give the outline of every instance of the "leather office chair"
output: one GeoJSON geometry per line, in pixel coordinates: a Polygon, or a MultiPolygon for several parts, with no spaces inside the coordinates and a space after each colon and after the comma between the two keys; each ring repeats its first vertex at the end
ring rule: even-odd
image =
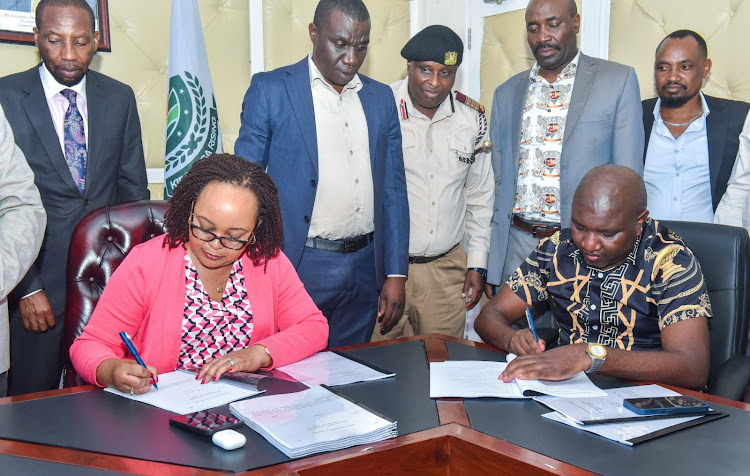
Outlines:
{"type": "Polygon", "coordinates": [[[67,387],[86,384],[75,371],[70,360],[69,349],[76,337],[78,337],[91,316],[105,286],[113,273],[133,247],[166,232],[164,225],[164,215],[168,207],[167,201],[144,200],[135,202],[102,207],[87,214],[76,227],[72,235],[68,256],[66,280],[67,284],[63,342],[63,385],[67,387]]]}
{"type": "Polygon", "coordinates": [[[750,295],[748,291],[750,284],[750,237],[744,228],[693,222],[661,221],[667,228],[681,236],[700,262],[712,307],[713,318],[709,320],[710,332],[710,368],[708,393],[740,401],[750,380],[750,358],[746,354],[750,313],[750,295]]]}

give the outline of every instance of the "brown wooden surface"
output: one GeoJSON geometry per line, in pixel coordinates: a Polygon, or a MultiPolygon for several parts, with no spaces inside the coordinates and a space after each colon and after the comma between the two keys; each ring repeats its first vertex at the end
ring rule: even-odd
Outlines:
{"type": "MultiPolygon", "coordinates": [[[[0,439],[0,454],[12,455],[41,460],[108,470],[124,472],[140,475],[186,476],[191,475],[201,476],[222,475],[226,473],[182,466],[136,459],[93,452],[14,441],[0,439]]],[[[0,467],[0,475],[3,471],[0,467]]]]}
{"type": "Polygon", "coordinates": [[[457,424],[448,424],[432,429],[373,444],[365,447],[356,447],[252,471],[242,474],[255,476],[278,475],[299,475],[303,476],[365,474],[416,474],[420,475],[477,474],[517,475],[552,474],[577,475],[589,475],[593,473],[522,448],[457,424]]]}
{"type": "MultiPolygon", "coordinates": [[[[285,474],[293,475],[342,474],[360,473],[399,474],[410,471],[416,474],[471,474],[477,471],[492,474],[593,474],[584,470],[472,430],[461,399],[436,399],[440,427],[365,446],[350,448],[245,473],[257,475],[285,474]]],[[[224,473],[92,452],[0,439],[0,453],[61,463],[147,475],[216,475],[224,473]]],[[[429,363],[449,360],[445,340],[485,349],[498,350],[486,344],[435,334],[430,334],[339,348],[344,351],[423,339],[429,363]]],[[[89,385],[0,399],[0,405],[87,391],[99,391],[99,387],[89,385]]],[[[676,387],[666,386],[678,392],[712,402],[750,411],[749,404],[676,387]]]]}

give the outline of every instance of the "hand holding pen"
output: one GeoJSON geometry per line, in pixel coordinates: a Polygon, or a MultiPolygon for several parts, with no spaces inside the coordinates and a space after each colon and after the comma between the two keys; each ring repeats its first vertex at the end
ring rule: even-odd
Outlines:
{"type": "MultiPolygon", "coordinates": [[[[150,372],[151,382],[154,388],[158,390],[157,378],[155,372],[146,365],[140,356],[135,346],[129,336],[125,331],[121,331],[119,334],[124,343],[127,347],[128,351],[138,364],[150,372]]],[[[130,390],[130,394],[133,395],[135,390],[131,385],[130,390]]]]}
{"type": "Polygon", "coordinates": [[[505,350],[510,353],[520,356],[538,354],[544,351],[546,347],[546,343],[538,339],[532,313],[530,308],[526,307],[525,314],[528,324],[528,329],[524,329],[516,331],[511,334],[505,350]]]}

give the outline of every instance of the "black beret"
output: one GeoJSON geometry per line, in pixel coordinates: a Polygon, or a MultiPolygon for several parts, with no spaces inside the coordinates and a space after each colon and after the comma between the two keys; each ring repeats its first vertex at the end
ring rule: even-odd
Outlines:
{"type": "Polygon", "coordinates": [[[461,39],[454,31],[447,27],[442,25],[432,25],[427,27],[418,33],[408,41],[401,51],[401,56],[409,61],[430,61],[446,65],[460,65],[462,61],[463,51],[463,43],[461,39]]]}

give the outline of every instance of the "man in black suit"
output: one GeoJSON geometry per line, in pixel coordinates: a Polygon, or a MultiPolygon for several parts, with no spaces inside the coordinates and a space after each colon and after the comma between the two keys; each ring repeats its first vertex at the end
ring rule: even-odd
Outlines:
{"type": "Polygon", "coordinates": [[[56,389],[60,376],[62,351],[61,346],[65,299],[65,277],[68,248],[72,231],[81,218],[90,211],[105,205],[149,198],[140,127],[133,91],[129,86],[87,69],[99,43],[99,33],[94,31],[94,14],[85,0],[41,0],[36,9],[35,41],[43,63],[27,71],[0,78],[0,100],[16,139],[34,173],[48,217],[47,231],[38,258],[9,298],[10,319],[11,363],[9,378],[9,395],[56,389]]]}
{"type": "Polygon", "coordinates": [[[708,57],[706,42],[698,33],[690,30],[678,30],[667,36],[657,48],[654,62],[656,88],[659,97],[643,101],[643,118],[646,139],[644,177],[648,194],[648,207],[653,217],[662,220],[676,220],[714,222],[742,226],[739,211],[744,197],[740,198],[737,219],[723,219],[719,204],[723,197],[738,154],[741,133],[750,109],[749,103],[712,97],[701,93],[702,80],[710,73],[711,61],[708,57]]]}

